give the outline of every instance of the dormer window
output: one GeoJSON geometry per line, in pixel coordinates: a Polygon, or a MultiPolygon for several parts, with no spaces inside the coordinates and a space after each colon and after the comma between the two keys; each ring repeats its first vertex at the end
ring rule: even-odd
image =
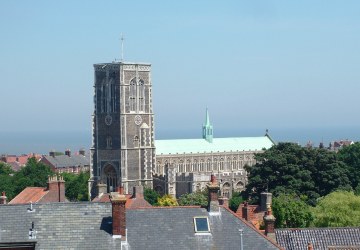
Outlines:
{"type": "Polygon", "coordinates": [[[194,225],[195,233],[210,233],[210,228],[209,224],[208,217],[204,216],[205,217],[194,217],[194,225]]]}

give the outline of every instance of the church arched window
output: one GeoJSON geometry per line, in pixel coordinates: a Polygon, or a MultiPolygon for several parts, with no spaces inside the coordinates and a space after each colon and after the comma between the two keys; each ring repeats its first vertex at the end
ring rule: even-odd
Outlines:
{"type": "Polygon", "coordinates": [[[243,191],[245,186],[243,182],[242,181],[238,181],[240,182],[237,182],[236,187],[236,191],[239,192],[243,191]]]}
{"type": "Polygon", "coordinates": [[[136,88],[137,88],[136,84],[136,80],[134,77],[130,82],[129,97],[129,101],[130,111],[136,111],[136,88]]]}
{"type": "Polygon", "coordinates": [[[191,163],[189,159],[186,161],[186,172],[192,172],[190,168],[191,168],[191,163]]]}
{"type": "Polygon", "coordinates": [[[106,149],[111,149],[112,147],[112,137],[111,136],[107,136],[106,139],[106,149]]]}
{"type": "Polygon", "coordinates": [[[211,159],[207,159],[207,165],[206,163],[207,172],[211,172],[212,170],[211,163],[211,159]]]}
{"type": "Polygon", "coordinates": [[[102,182],[107,184],[107,193],[115,191],[117,187],[117,180],[116,171],[114,167],[110,164],[108,164],[104,167],[102,175],[102,182]]]}
{"type": "Polygon", "coordinates": [[[224,197],[230,198],[231,185],[227,182],[226,181],[223,185],[222,194],[223,198],[224,197]]]}
{"type": "Polygon", "coordinates": [[[204,166],[204,161],[205,160],[201,159],[200,164],[200,172],[204,172],[205,171],[204,166]]]}
{"type": "Polygon", "coordinates": [[[139,103],[138,101],[139,105],[139,111],[141,112],[145,112],[145,88],[144,81],[141,79],[140,78],[139,85],[139,103]]]}
{"type": "Polygon", "coordinates": [[[180,173],[184,173],[185,171],[184,172],[184,167],[183,160],[180,160],[179,163],[179,171],[180,173]]]}
{"type": "Polygon", "coordinates": [[[214,171],[218,171],[219,167],[218,166],[218,161],[216,157],[213,159],[213,169],[214,171]]]}
{"type": "Polygon", "coordinates": [[[220,158],[219,165],[219,169],[220,171],[224,171],[224,158],[220,158]]]}

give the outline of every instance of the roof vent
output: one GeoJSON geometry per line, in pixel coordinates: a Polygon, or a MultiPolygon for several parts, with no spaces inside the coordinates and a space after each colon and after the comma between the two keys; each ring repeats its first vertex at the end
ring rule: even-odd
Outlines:
{"type": "Polygon", "coordinates": [[[32,222],[31,227],[29,230],[29,239],[36,239],[36,236],[37,232],[34,228],[34,222],[32,222]]]}
{"type": "Polygon", "coordinates": [[[31,207],[27,208],[27,212],[35,212],[35,208],[34,210],[32,202],[30,202],[30,206],[31,207]]]}

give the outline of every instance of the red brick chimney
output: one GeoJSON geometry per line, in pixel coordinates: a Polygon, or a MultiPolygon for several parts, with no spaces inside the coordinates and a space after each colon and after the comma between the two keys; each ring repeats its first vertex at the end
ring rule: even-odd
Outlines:
{"type": "Polygon", "coordinates": [[[263,218],[264,219],[265,229],[265,235],[274,240],[275,240],[275,222],[276,218],[272,215],[271,207],[269,205],[268,209],[263,218]]]}
{"type": "Polygon", "coordinates": [[[4,192],[2,192],[2,195],[0,197],[0,205],[7,204],[7,200],[6,193],[4,192]]]}
{"type": "Polygon", "coordinates": [[[219,205],[218,196],[218,192],[220,189],[219,185],[216,179],[215,175],[212,174],[211,177],[211,181],[208,185],[207,187],[208,189],[208,211],[211,212],[219,212],[219,205]]]}
{"type": "Polygon", "coordinates": [[[126,237],[126,210],[125,206],[126,202],[126,197],[123,193],[123,188],[119,188],[120,193],[118,192],[112,192],[110,196],[110,198],[112,206],[112,221],[113,237],[115,238],[119,238],[126,237]]]}
{"type": "Polygon", "coordinates": [[[46,196],[46,201],[49,202],[64,202],[65,200],[65,181],[64,181],[62,176],[56,177],[58,176],[49,176],[47,189],[49,192],[47,198],[46,196]]]}

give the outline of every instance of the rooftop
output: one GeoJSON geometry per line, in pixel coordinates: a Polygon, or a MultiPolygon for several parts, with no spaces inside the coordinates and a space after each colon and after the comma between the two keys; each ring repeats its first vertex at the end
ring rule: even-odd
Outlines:
{"type": "MultiPolygon", "coordinates": [[[[209,215],[206,209],[198,207],[155,207],[152,208],[127,209],[126,216],[127,240],[131,250],[144,249],[238,249],[240,245],[240,237],[239,229],[242,229],[242,236],[244,249],[279,249],[279,247],[247,223],[225,208],[221,207],[219,214],[215,216],[209,215]],[[211,233],[195,233],[194,224],[194,217],[208,217],[211,233]]],[[[83,202],[76,203],[58,203],[34,204],[32,212],[29,212],[30,205],[0,205],[0,244],[6,242],[36,242],[36,249],[121,249],[121,239],[112,237],[112,218],[111,203],[83,202]],[[32,222],[34,226],[35,238],[29,239],[29,230],[32,226],[32,222]]]]}
{"type": "Polygon", "coordinates": [[[183,139],[161,140],[155,140],[156,152],[157,155],[179,154],[202,153],[220,152],[241,151],[260,151],[264,149],[267,149],[274,145],[274,143],[267,135],[259,137],[240,137],[218,138],[214,138],[212,144],[204,139],[183,139]]]}
{"type": "Polygon", "coordinates": [[[307,249],[308,243],[312,243],[313,249],[320,250],[328,250],[330,246],[332,250],[333,249],[355,249],[354,247],[360,248],[360,227],[345,227],[341,228],[312,228],[290,229],[276,229],[275,232],[277,243],[286,249],[299,250],[307,249]]]}

